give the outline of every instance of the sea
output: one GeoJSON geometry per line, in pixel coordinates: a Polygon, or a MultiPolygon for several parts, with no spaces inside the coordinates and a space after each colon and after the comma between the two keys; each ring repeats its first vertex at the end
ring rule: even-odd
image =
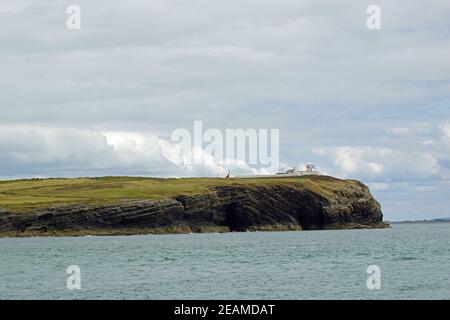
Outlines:
{"type": "Polygon", "coordinates": [[[97,237],[58,237],[0,238],[0,299],[450,299],[450,223],[412,223],[408,224],[393,224],[390,229],[277,232],[258,232],[97,237]]]}

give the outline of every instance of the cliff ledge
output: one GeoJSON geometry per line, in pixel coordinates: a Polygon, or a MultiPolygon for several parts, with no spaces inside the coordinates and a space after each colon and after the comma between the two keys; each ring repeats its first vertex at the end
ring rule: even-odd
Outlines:
{"type": "Polygon", "coordinates": [[[8,181],[0,183],[0,236],[71,235],[98,235],[205,232],[296,230],[307,230],[349,228],[379,228],[388,226],[382,223],[383,215],[379,204],[372,196],[367,186],[355,180],[341,180],[326,176],[306,176],[304,177],[240,179],[163,179],[116,177],[85,179],[57,179],[8,181]]]}

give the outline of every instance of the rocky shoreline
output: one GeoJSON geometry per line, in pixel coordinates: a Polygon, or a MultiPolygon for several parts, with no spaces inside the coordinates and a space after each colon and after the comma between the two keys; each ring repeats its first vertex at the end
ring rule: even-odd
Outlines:
{"type": "Polygon", "coordinates": [[[213,187],[204,193],[192,195],[180,195],[165,199],[155,200],[123,201],[115,204],[91,206],[85,205],[72,205],[43,208],[35,212],[0,212],[0,237],[41,236],[129,235],[136,234],[157,234],[203,232],[266,231],[344,229],[347,228],[384,228],[383,217],[380,205],[372,196],[367,186],[358,181],[348,180],[340,180],[329,177],[320,177],[316,182],[320,187],[322,178],[328,185],[319,191],[306,188],[299,188],[296,184],[276,183],[268,185],[244,185],[239,183],[213,187]],[[334,188],[329,187],[330,178],[333,183],[334,188]]]}

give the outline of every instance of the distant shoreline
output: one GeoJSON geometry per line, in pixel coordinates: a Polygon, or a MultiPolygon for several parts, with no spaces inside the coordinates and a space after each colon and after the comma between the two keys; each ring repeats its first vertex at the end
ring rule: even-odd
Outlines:
{"type": "Polygon", "coordinates": [[[385,223],[394,224],[421,224],[440,223],[450,223],[450,220],[444,219],[437,219],[435,220],[414,220],[396,221],[388,221],[385,223]]]}

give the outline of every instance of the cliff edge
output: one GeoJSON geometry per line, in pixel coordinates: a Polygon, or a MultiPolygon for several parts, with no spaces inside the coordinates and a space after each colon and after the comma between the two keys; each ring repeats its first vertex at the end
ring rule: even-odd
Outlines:
{"type": "Polygon", "coordinates": [[[99,235],[165,233],[207,232],[334,229],[341,228],[380,228],[385,226],[380,205],[372,196],[367,186],[355,180],[341,180],[326,176],[310,176],[306,177],[238,179],[156,179],[116,177],[87,179],[61,179],[14,181],[0,184],[0,236],[69,235],[99,235]]]}

